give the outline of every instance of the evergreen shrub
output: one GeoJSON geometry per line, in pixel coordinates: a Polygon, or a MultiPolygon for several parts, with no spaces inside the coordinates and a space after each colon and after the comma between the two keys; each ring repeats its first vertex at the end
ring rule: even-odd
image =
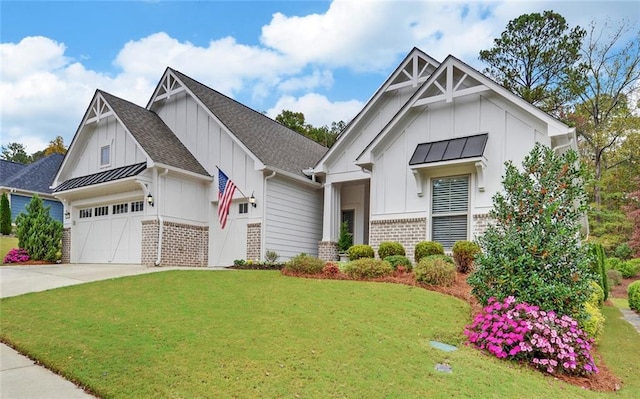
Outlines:
{"type": "Polygon", "coordinates": [[[411,262],[406,256],[400,255],[391,255],[393,256],[388,256],[383,259],[391,265],[394,270],[398,270],[398,266],[403,266],[405,271],[412,271],[413,267],[413,266],[411,262]]]}
{"type": "Polygon", "coordinates": [[[628,292],[628,300],[630,308],[636,311],[636,312],[640,312],[640,279],[631,283],[628,287],[627,294],[628,292]]]}
{"type": "Polygon", "coordinates": [[[324,267],[324,262],[317,258],[304,253],[297,255],[288,261],[285,265],[284,269],[288,271],[307,274],[318,274],[322,272],[324,267]]]}
{"type": "Polygon", "coordinates": [[[620,285],[621,285],[623,277],[621,272],[617,270],[611,269],[606,271],[608,282],[609,282],[609,286],[620,285]]]}
{"type": "Polygon", "coordinates": [[[452,249],[453,256],[458,272],[463,273],[468,273],[472,269],[474,262],[475,256],[481,252],[481,248],[477,243],[468,241],[456,241],[452,249]]]}
{"type": "Polygon", "coordinates": [[[416,244],[414,254],[414,259],[416,263],[420,261],[423,258],[430,255],[444,255],[444,247],[440,243],[431,241],[423,241],[416,244]]]}
{"type": "Polygon", "coordinates": [[[349,248],[348,251],[349,260],[352,261],[357,260],[363,258],[374,258],[375,254],[373,249],[370,245],[362,244],[357,244],[359,245],[354,245],[349,248]]]}
{"type": "Polygon", "coordinates": [[[599,307],[593,306],[591,302],[587,302],[584,304],[584,308],[586,316],[585,316],[578,321],[581,328],[588,335],[597,343],[599,342],[601,337],[604,330],[605,319],[599,307]]]}
{"type": "Polygon", "coordinates": [[[10,206],[7,193],[3,193],[0,197],[0,234],[6,235],[10,234],[12,229],[11,222],[11,213],[10,206]]]}
{"type": "Polygon", "coordinates": [[[503,190],[494,195],[490,216],[494,221],[478,239],[482,250],[475,261],[475,269],[468,278],[473,293],[484,306],[493,297],[502,300],[513,295],[518,302],[528,303],[545,311],[553,311],[559,316],[576,317],[583,313],[584,305],[591,293],[590,282],[596,278],[591,272],[585,246],[581,245],[580,231],[582,217],[587,209],[586,195],[584,187],[586,172],[576,152],[571,150],[560,156],[544,145],[537,143],[518,168],[510,161],[505,163],[505,173],[502,180],[503,190]]]}
{"type": "Polygon", "coordinates": [[[384,241],[386,242],[381,242],[378,248],[378,254],[380,259],[384,259],[390,256],[399,255],[403,256],[406,255],[405,248],[398,242],[384,241]]]}
{"type": "Polygon", "coordinates": [[[393,270],[392,266],[387,262],[383,260],[372,258],[362,258],[348,262],[344,267],[344,273],[353,278],[367,279],[372,278],[383,277],[392,274],[393,270]]]}
{"type": "Polygon", "coordinates": [[[62,238],[62,223],[53,219],[49,213],[50,207],[45,207],[42,200],[36,193],[26,207],[26,212],[20,213],[16,218],[16,234],[19,240],[19,247],[25,249],[32,260],[56,261],[57,257],[61,250],[62,238]]]}
{"type": "Polygon", "coordinates": [[[601,244],[592,244],[587,247],[587,249],[590,259],[590,265],[591,273],[599,277],[598,283],[604,292],[604,300],[607,301],[610,290],[610,282],[607,273],[606,263],[605,261],[606,257],[604,249],[601,244]]]}
{"type": "Polygon", "coordinates": [[[605,295],[604,291],[600,285],[594,281],[592,281],[591,284],[592,293],[589,299],[588,303],[597,308],[602,308],[605,300],[605,295]]]}
{"type": "Polygon", "coordinates": [[[416,281],[431,285],[442,286],[450,286],[455,282],[456,274],[456,270],[455,265],[440,258],[432,257],[425,257],[416,264],[414,271],[416,281]]]}

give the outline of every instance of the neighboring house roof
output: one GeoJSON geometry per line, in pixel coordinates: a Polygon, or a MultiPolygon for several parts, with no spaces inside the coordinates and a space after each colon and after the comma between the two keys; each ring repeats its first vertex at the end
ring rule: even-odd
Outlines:
{"type": "Polygon", "coordinates": [[[271,119],[264,115],[210,88],[175,70],[169,68],[180,80],[226,127],[239,140],[267,167],[274,167],[299,176],[305,176],[302,170],[314,166],[327,150],[327,148],[271,119]]]}
{"type": "Polygon", "coordinates": [[[108,182],[135,176],[139,174],[146,169],[146,162],[122,167],[108,170],[90,175],[74,178],[66,181],[55,188],[53,192],[59,192],[96,184],[108,182]]]}
{"type": "Polygon", "coordinates": [[[20,163],[9,161],[0,158],[0,184],[5,181],[9,179],[26,167],[27,165],[20,163]]]}
{"type": "Polygon", "coordinates": [[[52,193],[51,185],[64,157],[62,154],[52,154],[39,160],[27,165],[23,165],[19,168],[15,163],[4,161],[0,164],[2,171],[2,179],[0,183],[1,186],[39,193],[44,193],[48,194],[52,193]],[[5,178],[5,171],[12,172],[18,171],[5,178]]]}
{"type": "Polygon", "coordinates": [[[153,162],[171,166],[206,176],[210,176],[206,170],[156,113],[98,89],[99,93],[113,110],[116,115],[153,162]]]}

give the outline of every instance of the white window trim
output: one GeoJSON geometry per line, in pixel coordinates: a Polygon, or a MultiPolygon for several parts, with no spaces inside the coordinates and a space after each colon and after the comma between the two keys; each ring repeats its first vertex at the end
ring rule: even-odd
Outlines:
{"type": "Polygon", "coordinates": [[[111,161],[112,157],[111,150],[111,145],[109,144],[100,147],[98,157],[99,155],[99,165],[102,169],[103,168],[111,166],[111,161]],[[108,153],[108,159],[106,163],[101,162],[103,161],[102,155],[104,149],[107,149],[108,153]]]}
{"type": "MultiPolygon", "coordinates": [[[[467,224],[467,228],[465,240],[469,240],[470,238],[472,227],[471,225],[472,221],[472,203],[473,181],[473,176],[469,173],[464,173],[460,174],[433,176],[428,179],[429,194],[429,203],[428,212],[429,218],[427,224],[429,240],[434,241],[433,221],[434,217],[433,212],[433,181],[439,179],[449,179],[461,177],[467,177],[468,181],[467,200],[467,210],[466,214],[467,224]]],[[[442,213],[436,214],[435,218],[453,216],[459,216],[465,214],[461,212],[455,212],[451,213],[442,213]]]]}

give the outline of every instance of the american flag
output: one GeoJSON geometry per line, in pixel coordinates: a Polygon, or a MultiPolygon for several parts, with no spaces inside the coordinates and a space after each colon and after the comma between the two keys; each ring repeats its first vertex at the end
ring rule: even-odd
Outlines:
{"type": "Polygon", "coordinates": [[[232,180],[229,179],[223,171],[219,169],[219,175],[218,179],[219,185],[218,200],[219,198],[218,209],[218,215],[220,224],[222,229],[224,229],[231,204],[236,187],[232,180]]]}

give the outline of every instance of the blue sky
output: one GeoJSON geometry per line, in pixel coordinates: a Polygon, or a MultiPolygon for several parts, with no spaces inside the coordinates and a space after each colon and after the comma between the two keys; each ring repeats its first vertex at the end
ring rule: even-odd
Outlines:
{"type": "Polygon", "coordinates": [[[96,89],[104,90],[145,107],[166,66],[170,66],[274,118],[283,109],[303,112],[310,123],[317,126],[352,118],[410,50],[416,46],[440,61],[450,53],[480,70],[478,51],[491,47],[493,39],[503,31],[508,21],[522,14],[552,9],[565,17],[570,25],[587,27],[592,20],[602,23],[607,16],[613,24],[626,17],[639,21],[640,1],[572,1],[392,1],[388,0],[280,1],[23,1],[1,1],[0,6],[0,143],[21,142],[30,153],[43,149],[58,134],[70,143],[96,89]]]}

